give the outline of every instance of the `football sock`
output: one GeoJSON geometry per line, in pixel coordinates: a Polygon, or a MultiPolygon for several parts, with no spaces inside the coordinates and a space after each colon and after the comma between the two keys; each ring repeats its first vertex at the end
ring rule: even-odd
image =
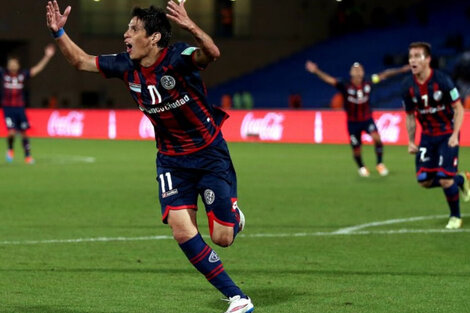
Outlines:
{"type": "Polygon", "coordinates": [[[23,144],[24,151],[25,157],[26,157],[30,156],[31,152],[30,149],[30,145],[29,138],[23,138],[22,142],[23,144]]]}
{"type": "Polygon", "coordinates": [[[381,143],[379,144],[375,144],[375,151],[377,159],[377,164],[379,164],[383,162],[382,160],[383,158],[383,144],[381,143]]]}
{"type": "Polygon", "coordinates": [[[364,164],[362,160],[361,151],[360,147],[358,148],[353,148],[353,155],[354,159],[357,164],[359,168],[364,167],[364,164]]]}
{"type": "Polygon", "coordinates": [[[8,135],[7,140],[8,149],[11,150],[13,149],[14,137],[15,136],[9,136],[8,135]]]}
{"type": "Polygon", "coordinates": [[[209,282],[223,294],[227,297],[232,297],[239,294],[242,298],[247,298],[245,294],[235,284],[225,271],[222,263],[216,252],[211,249],[204,241],[199,232],[196,236],[180,245],[180,247],[183,251],[188,259],[199,272],[204,275],[209,282]]]}
{"type": "Polygon", "coordinates": [[[450,212],[450,216],[454,216],[460,218],[459,194],[459,192],[458,185],[454,182],[449,188],[443,189],[449,206],[450,212]]]}
{"type": "Polygon", "coordinates": [[[460,189],[461,187],[462,189],[464,182],[464,178],[460,175],[455,175],[454,177],[454,181],[460,189]]]}

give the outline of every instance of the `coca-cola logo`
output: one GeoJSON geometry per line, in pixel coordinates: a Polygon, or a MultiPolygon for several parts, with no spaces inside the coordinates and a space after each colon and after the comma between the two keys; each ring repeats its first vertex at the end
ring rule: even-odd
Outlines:
{"type": "Polygon", "coordinates": [[[58,111],[53,111],[48,121],[47,130],[49,136],[62,136],[77,137],[81,137],[83,134],[84,123],[83,122],[84,118],[84,114],[76,111],[72,111],[62,117],[58,111]]]}
{"type": "MultiPolygon", "coordinates": [[[[379,133],[381,137],[382,142],[397,143],[400,135],[400,122],[402,121],[402,117],[398,114],[388,113],[384,113],[375,122],[379,133]]],[[[362,137],[363,140],[367,142],[372,142],[372,137],[365,133],[362,137]]]]}
{"type": "Polygon", "coordinates": [[[144,115],[141,119],[139,125],[139,136],[144,139],[149,138],[155,138],[155,132],[153,124],[152,124],[148,118],[144,115]]]}
{"type": "Polygon", "coordinates": [[[282,124],[284,120],[284,115],[279,113],[269,112],[264,117],[260,118],[255,118],[253,113],[251,112],[246,114],[242,122],[240,131],[241,133],[241,137],[245,139],[250,136],[258,138],[261,140],[269,140],[278,141],[282,139],[283,133],[284,128],[282,124]]]}

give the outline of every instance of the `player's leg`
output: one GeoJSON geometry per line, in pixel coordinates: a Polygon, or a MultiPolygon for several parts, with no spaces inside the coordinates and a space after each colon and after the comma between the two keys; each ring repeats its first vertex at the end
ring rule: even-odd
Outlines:
{"type": "MultiPolygon", "coordinates": [[[[196,216],[198,191],[196,187],[197,175],[190,171],[174,168],[175,163],[170,164],[173,167],[164,167],[165,157],[159,156],[157,171],[157,177],[159,184],[159,197],[162,208],[162,219],[164,223],[168,223],[172,229],[173,235],[179,246],[190,262],[213,286],[230,299],[236,299],[238,295],[238,303],[243,307],[248,308],[251,303],[231,279],[225,271],[222,263],[216,252],[205,242],[198,230],[196,216]]],[[[238,313],[249,312],[248,309],[245,311],[233,311],[238,313]]]]}
{"type": "Polygon", "coordinates": [[[458,184],[461,183],[460,178],[455,179],[458,167],[458,147],[448,147],[448,136],[442,136],[442,140],[439,146],[440,164],[436,176],[439,177],[439,182],[443,189],[450,211],[450,218],[446,228],[451,229],[461,228],[462,223],[459,199],[459,189],[458,184]]]}
{"type": "Polygon", "coordinates": [[[368,126],[367,130],[373,140],[377,162],[376,163],[376,168],[378,172],[381,176],[386,176],[389,172],[387,168],[383,162],[383,144],[379,133],[375,124],[373,120],[371,119],[368,126]]]}
{"type": "Polygon", "coordinates": [[[34,160],[31,155],[31,148],[29,136],[27,134],[27,130],[30,128],[28,120],[26,116],[24,108],[20,108],[18,114],[19,129],[21,133],[22,137],[22,144],[24,152],[25,162],[28,164],[33,164],[34,160]]]}
{"type": "Polygon", "coordinates": [[[6,137],[7,144],[6,161],[8,162],[12,162],[14,158],[14,140],[16,133],[16,124],[15,122],[16,118],[14,113],[14,109],[6,107],[4,107],[4,118],[7,129],[7,139],[6,137]]]}
{"type": "Polygon", "coordinates": [[[358,172],[361,177],[369,177],[370,173],[368,169],[365,166],[362,159],[361,146],[362,145],[361,134],[362,132],[360,124],[356,122],[348,122],[348,131],[353,154],[354,161],[355,161],[358,167],[358,172]]]}

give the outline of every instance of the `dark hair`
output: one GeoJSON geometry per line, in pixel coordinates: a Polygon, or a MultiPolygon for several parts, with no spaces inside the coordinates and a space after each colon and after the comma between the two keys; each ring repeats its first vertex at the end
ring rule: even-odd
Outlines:
{"type": "Polygon", "coordinates": [[[20,62],[20,59],[18,55],[8,55],[7,57],[7,61],[14,60],[18,60],[16,61],[20,62]]]}
{"type": "Polygon", "coordinates": [[[409,50],[411,50],[413,48],[422,48],[426,57],[431,56],[431,44],[430,44],[426,42],[412,42],[409,46],[409,50]]]}
{"type": "Polygon", "coordinates": [[[166,14],[162,9],[151,6],[145,9],[138,7],[134,8],[132,12],[132,17],[136,17],[143,22],[143,23],[147,36],[149,36],[156,32],[161,34],[161,38],[157,45],[160,47],[166,47],[169,45],[169,41],[171,37],[171,26],[166,14]]]}

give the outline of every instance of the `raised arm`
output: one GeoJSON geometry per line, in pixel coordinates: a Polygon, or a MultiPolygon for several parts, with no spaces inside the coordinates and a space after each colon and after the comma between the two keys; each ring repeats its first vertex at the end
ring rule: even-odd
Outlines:
{"type": "Polygon", "coordinates": [[[30,76],[33,77],[40,73],[43,70],[55,53],[55,49],[54,45],[50,44],[49,43],[44,50],[44,55],[42,59],[34,66],[30,69],[30,76]]]}
{"type": "Polygon", "coordinates": [[[397,75],[408,72],[410,70],[410,66],[409,65],[405,65],[399,68],[394,68],[385,70],[382,72],[373,75],[373,82],[376,83],[380,82],[381,81],[397,75]]]}
{"type": "Polygon", "coordinates": [[[326,83],[327,83],[333,86],[336,86],[337,82],[336,78],[335,78],[328,74],[320,70],[317,64],[309,60],[308,59],[305,66],[307,71],[318,76],[318,77],[326,83]]]}
{"type": "Polygon", "coordinates": [[[46,7],[46,14],[47,26],[51,31],[60,50],[65,57],[67,61],[77,69],[82,71],[99,72],[95,61],[96,57],[88,54],[72,41],[68,35],[64,32],[63,28],[71,11],[71,7],[69,5],[61,15],[59,6],[56,0],[52,1],[49,1],[46,7]]]}
{"type": "Polygon", "coordinates": [[[196,64],[204,68],[211,62],[215,61],[216,59],[220,57],[220,52],[211,37],[195,24],[188,16],[184,6],[185,0],[179,1],[179,5],[172,0],[170,0],[167,5],[167,17],[178,25],[183,29],[191,33],[195,39],[200,49],[195,52],[194,60],[196,64]]]}

